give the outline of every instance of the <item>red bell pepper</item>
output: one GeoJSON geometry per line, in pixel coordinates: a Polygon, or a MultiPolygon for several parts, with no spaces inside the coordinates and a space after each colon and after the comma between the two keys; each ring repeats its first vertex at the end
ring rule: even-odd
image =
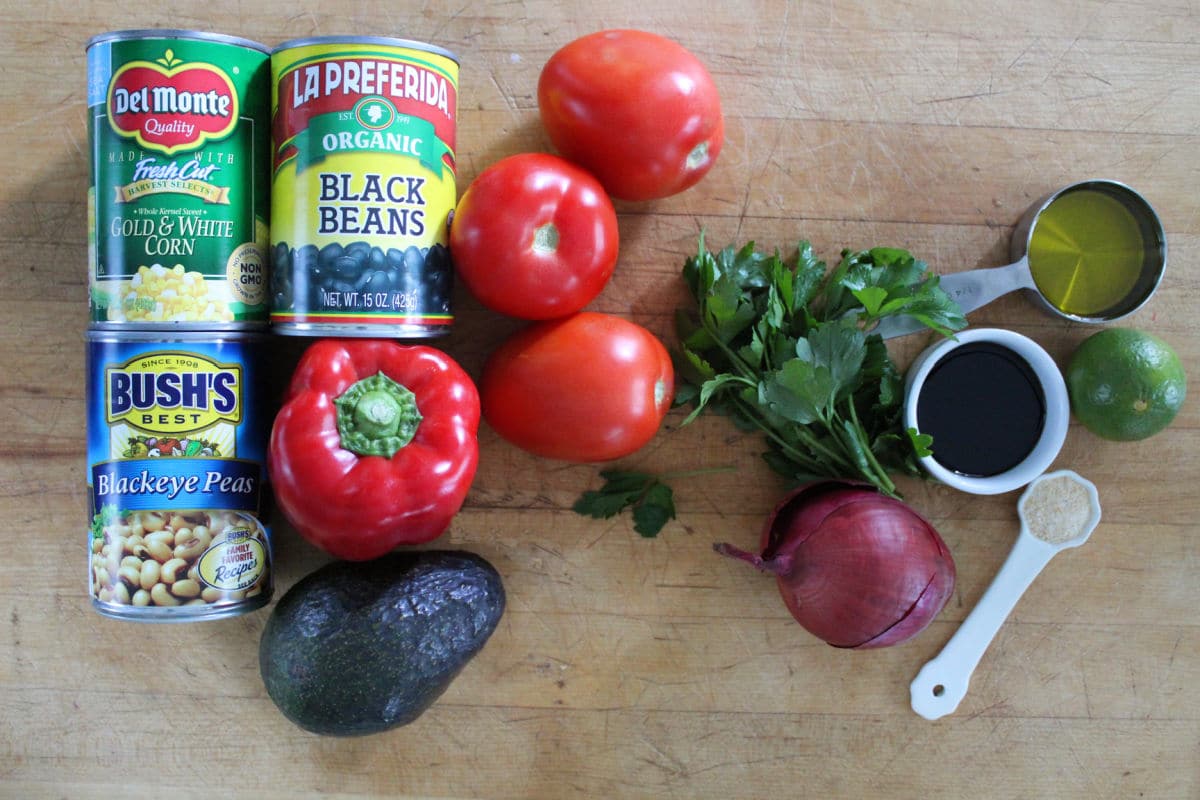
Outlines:
{"type": "Polygon", "coordinates": [[[464,502],[477,467],[480,400],[474,383],[458,363],[439,350],[379,340],[329,340],[318,341],[307,349],[294,372],[283,405],[274,422],[268,453],[268,466],[278,507],[301,535],[316,546],[343,560],[364,560],[381,556],[398,545],[424,543],[442,534],[464,502]]]}

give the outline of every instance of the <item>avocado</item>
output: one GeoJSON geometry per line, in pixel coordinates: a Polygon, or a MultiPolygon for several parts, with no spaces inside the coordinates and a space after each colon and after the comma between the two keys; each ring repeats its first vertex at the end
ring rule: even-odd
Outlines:
{"type": "Polygon", "coordinates": [[[260,669],[268,694],[285,716],[306,730],[323,735],[354,736],[376,733],[413,722],[443,693],[462,668],[482,648],[499,623],[505,606],[505,592],[498,571],[482,557],[462,551],[414,551],[393,553],[369,562],[332,562],[301,579],[276,603],[260,640],[260,669]]]}

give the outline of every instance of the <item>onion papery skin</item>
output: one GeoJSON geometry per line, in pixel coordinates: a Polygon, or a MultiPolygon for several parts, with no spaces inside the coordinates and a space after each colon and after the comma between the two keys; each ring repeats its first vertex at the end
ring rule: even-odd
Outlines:
{"type": "Polygon", "coordinates": [[[763,529],[760,556],[723,544],[714,546],[719,553],[748,562],[776,576],[780,593],[791,614],[806,630],[835,647],[861,649],[883,647],[903,643],[923,630],[940,612],[954,591],[956,572],[951,553],[934,527],[905,503],[882,494],[867,485],[844,481],[822,481],[803,485],[786,496],[769,517],[763,529]]]}

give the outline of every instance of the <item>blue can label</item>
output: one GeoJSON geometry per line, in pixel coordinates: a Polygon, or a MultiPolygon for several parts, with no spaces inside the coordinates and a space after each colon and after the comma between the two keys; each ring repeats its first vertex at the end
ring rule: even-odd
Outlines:
{"type": "Polygon", "coordinates": [[[88,343],[88,475],[90,511],[91,595],[102,612],[120,616],[154,618],[184,618],[227,613],[239,604],[261,605],[271,593],[270,535],[262,519],[266,489],[265,451],[269,420],[253,379],[257,343],[246,338],[189,336],[158,340],[133,335],[93,334],[88,343]]]}

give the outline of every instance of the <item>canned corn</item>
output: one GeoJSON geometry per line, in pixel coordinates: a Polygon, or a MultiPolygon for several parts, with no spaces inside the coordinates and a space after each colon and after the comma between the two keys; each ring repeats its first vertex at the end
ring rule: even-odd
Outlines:
{"type": "Polygon", "coordinates": [[[269,191],[267,160],[269,67],[266,47],[243,39],[194,31],[146,30],[106,33],[88,41],[88,120],[91,166],[88,200],[91,322],[98,327],[146,326],[198,328],[263,326],[267,319],[267,267],[269,191]]]}

